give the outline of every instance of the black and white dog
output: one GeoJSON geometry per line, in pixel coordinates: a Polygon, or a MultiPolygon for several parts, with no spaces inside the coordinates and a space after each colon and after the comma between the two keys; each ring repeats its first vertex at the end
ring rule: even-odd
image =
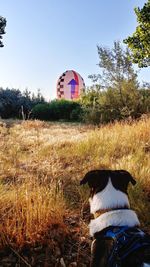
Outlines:
{"type": "Polygon", "coordinates": [[[94,217],[89,224],[90,234],[93,238],[91,249],[91,267],[146,267],[150,266],[150,237],[142,231],[139,228],[140,223],[136,214],[130,207],[127,190],[130,181],[134,186],[136,183],[130,173],[124,170],[94,170],[87,173],[80,183],[81,185],[87,183],[91,189],[89,203],[90,201],[90,212],[94,217]]]}

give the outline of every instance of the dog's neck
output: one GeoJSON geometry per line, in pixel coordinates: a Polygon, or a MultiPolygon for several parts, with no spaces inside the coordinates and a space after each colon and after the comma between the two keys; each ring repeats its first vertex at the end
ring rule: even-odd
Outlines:
{"type": "Polygon", "coordinates": [[[90,231],[90,235],[93,236],[94,236],[94,234],[101,231],[110,226],[124,226],[133,227],[141,225],[136,214],[133,210],[127,209],[117,209],[119,210],[114,210],[104,213],[95,219],[91,221],[89,225],[90,231]]]}
{"type": "Polygon", "coordinates": [[[101,231],[106,228],[110,226],[127,226],[132,227],[139,226],[140,224],[136,214],[133,210],[130,209],[130,206],[127,194],[115,189],[112,184],[111,180],[109,178],[109,181],[105,189],[100,192],[99,192],[93,196],[94,197],[89,200],[90,202],[90,210],[92,214],[93,214],[95,219],[91,221],[89,226],[90,228],[90,233],[93,237],[95,233],[101,231]]]}
{"type": "Polygon", "coordinates": [[[107,212],[110,212],[114,210],[123,210],[121,209],[125,210],[129,210],[129,208],[125,206],[124,207],[109,209],[103,209],[96,211],[93,215],[93,217],[92,216],[90,217],[95,219],[97,218],[103,214],[107,212]]]}
{"type": "Polygon", "coordinates": [[[101,191],[96,194],[91,198],[89,199],[90,205],[90,212],[93,214],[99,210],[110,209],[121,208],[125,207],[130,208],[130,206],[127,194],[124,193],[119,190],[116,190],[113,186],[110,178],[108,182],[108,183],[104,190],[101,191]]]}

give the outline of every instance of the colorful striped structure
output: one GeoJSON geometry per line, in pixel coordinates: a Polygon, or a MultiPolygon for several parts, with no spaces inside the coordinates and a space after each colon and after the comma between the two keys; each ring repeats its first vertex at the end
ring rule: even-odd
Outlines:
{"type": "Polygon", "coordinates": [[[57,84],[57,98],[60,99],[66,99],[71,100],[79,98],[79,97],[81,93],[83,89],[84,91],[85,85],[84,81],[83,79],[76,71],[72,70],[66,70],[59,78],[57,84]]]}

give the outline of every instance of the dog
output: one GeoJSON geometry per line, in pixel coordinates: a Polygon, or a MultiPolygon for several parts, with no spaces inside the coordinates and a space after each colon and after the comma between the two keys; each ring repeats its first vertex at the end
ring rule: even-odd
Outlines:
{"type": "Polygon", "coordinates": [[[94,238],[91,247],[91,260],[90,267],[146,267],[150,266],[150,236],[142,231],[139,227],[140,223],[138,218],[134,210],[130,209],[130,205],[127,191],[129,183],[136,184],[135,180],[129,172],[124,170],[93,170],[88,172],[80,182],[80,186],[87,183],[90,189],[90,197],[89,201],[90,205],[90,212],[94,217],[89,223],[90,235],[94,238]]]}

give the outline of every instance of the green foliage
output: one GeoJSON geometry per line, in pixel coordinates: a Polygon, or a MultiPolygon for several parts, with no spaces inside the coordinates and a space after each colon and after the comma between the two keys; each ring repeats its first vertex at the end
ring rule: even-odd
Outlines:
{"type": "Polygon", "coordinates": [[[131,63],[130,57],[130,53],[128,48],[124,49],[119,41],[115,41],[112,49],[110,49],[106,47],[97,46],[99,61],[98,65],[101,69],[101,73],[97,75],[90,75],[89,78],[90,78],[95,82],[98,80],[100,84],[101,88],[106,88],[109,86],[116,86],[123,80],[128,79],[126,80],[136,79],[136,74],[133,68],[132,61],[131,63]]]}
{"type": "Polygon", "coordinates": [[[137,74],[134,70],[133,65],[130,58],[130,53],[128,48],[124,49],[119,42],[114,42],[114,45],[112,49],[107,48],[98,46],[99,64],[98,64],[101,70],[100,74],[96,75],[91,75],[89,76],[95,84],[98,80],[99,84],[94,85],[86,90],[82,97],[81,101],[84,111],[83,115],[83,119],[88,122],[99,123],[103,123],[112,121],[117,120],[125,119],[129,117],[135,118],[139,117],[143,113],[147,113],[149,109],[149,104],[147,98],[148,98],[147,94],[144,99],[139,89],[139,85],[137,81],[137,74]],[[146,102],[146,109],[144,106],[146,102]]]}
{"type": "Polygon", "coordinates": [[[130,36],[126,39],[123,41],[128,45],[132,52],[132,57],[131,57],[134,63],[137,63],[139,67],[146,67],[150,66],[150,0],[148,0],[141,9],[139,7],[134,9],[137,17],[138,25],[136,28],[136,31],[132,34],[134,35],[130,36]]]}
{"type": "Polygon", "coordinates": [[[29,116],[32,110],[33,106],[38,104],[39,103],[44,103],[45,101],[43,97],[41,95],[39,91],[38,90],[37,96],[32,97],[30,96],[31,92],[26,89],[24,93],[21,93],[21,91],[17,89],[11,89],[7,88],[7,89],[0,88],[0,117],[5,118],[21,118],[25,119],[30,117],[29,116]]]}
{"type": "Polygon", "coordinates": [[[122,95],[127,106],[124,106],[120,98],[120,95],[118,89],[109,87],[106,91],[98,90],[94,86],[90,89],[86,90],[83,96],[80,101],[82,105],[83,111],[82,117],[85,122],[97,124],[102,123],[112,122],[116,120],[120,120],[129,118],[137,118],[146,113],[150,113],[150,92],[148,88],[137,89],[132,81],[128,82],[123,80],[122,85],[122,95]]]}
{"type": "Polygon", "coordinates": [[[54,100],[49,103],[41,104],[36,105],[33,109],[32,112],[34,118],[44,120],[57,120],[72,121],[76,121],[80,120],[81,112],[82,112],[81,107],[82,106],[78,103],[73,101],[61,100],[54,100]]]}
{"type": "Polygon", "coordinates": [[[101,110],[99,102],[99,100],[102,94],[101,95],[100,87],[98,86],[94,86],[87,88],[82,95],[80,102],[82,106],[83,111],[82,116],[82,120],[88,123],[92,123],[96,124],[100,122],[100,116],[101,110]]]}
{"type": "Polygon", "coordinates": [[[141,113],[149,113],[150,111],[150,88],[148,87],[146,87],[142,86],[144,87],[139,90],[140,96],[140,101],[139,99],[140,103],[140,109],[141,113]]]}
{"type": "Polygon", "coordinates": [[[0,117],[5,119],[10,118],[14,118],[27,119],[34,118],[44,120],[54,120],[75,121],[79,121],[81,116],[82,111],[81,106],[78,102],[73,101],[61,100],[54,100],[49,103],[46,102],[39,89],[36,96],[34,93],[31,97],[31,93],[27,88],[22,94],[20,90],[12,89],[6,89],[0,88],[0,117]]]}
{"type": "Polygon", "coordinates": [[[1,40],[2,40],[2,35],[5,34],[6,20],[6,19],[1,16],[0,17],[0,47],[3,47],[4,46],[1,40]]]}
{"type": "Polygon", "coordinates": [[[97,75],[90,75],[89,78],[91,78],[94,82],[97,80],[99,81],[100,87],[102,91],[102,89],[107,90],[108,88],[117,89],[120,97],[120,101],[121,101],[123,106],[126,107],[126,100],[123,95],[123,86],[124,82],[130,82],[134,83],[136,87],[138,86],[137,79],[137,75],[135,71],[134,70],[132,63],[130,59],[130,53],[128,48],[124,49],[123,48],[120,43],[121,42],[114,42],[114,45],[112,49],[106,48],[108,47],[103,47],[97,46],[99,59],[99,63],[98,64],[101,70],[101,73],[97,75]]]}

